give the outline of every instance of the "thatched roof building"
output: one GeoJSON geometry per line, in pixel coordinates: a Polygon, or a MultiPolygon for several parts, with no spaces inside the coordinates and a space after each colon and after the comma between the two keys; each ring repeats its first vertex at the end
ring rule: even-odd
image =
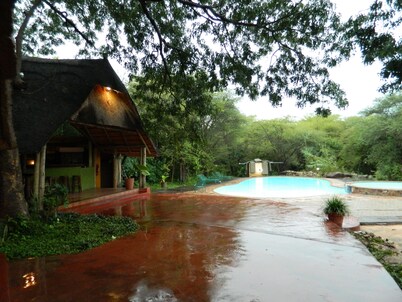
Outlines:
{"type": "Polygon", "coordinates": [[[64,60],[25,58],[22,63],[23,79],[26,83],[26,88],[22,90],[15,90],[13,97],[13,110],[14,124],[18,143],[21,154],[31,154],[38,153],[61,125],[67,121],[93,142],[97,148],[106,153],[117,153],[139,157],[141,148],[145,147],[149,156],[157,155],[156,148],[145,132],[138,112],[125,87],[106,59],[90,60],[64,60]]]}

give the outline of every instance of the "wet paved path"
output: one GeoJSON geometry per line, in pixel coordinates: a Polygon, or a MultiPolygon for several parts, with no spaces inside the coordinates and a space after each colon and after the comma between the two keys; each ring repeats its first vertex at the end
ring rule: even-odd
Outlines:
{"type": "Polygon", "coordinates": [[[337,301],[402,301],[402,292],[385,270],[367,251],[364,247],[349,234],[328,223],[324,223],[322,217],[312,212],[289,203],[215,196],[179,195],[153,195],[149,201],[139,201],[114,209],[93,208],[93,210],[110,214],[130,215],[142,224],[142,230],[133,235],[124,237],[82,254],[59,256],[12,262],[8,264],[8,301],[197,301],[337,301]],[[33,277],[35,284],[23,289],[28,274],[33,277]]]}

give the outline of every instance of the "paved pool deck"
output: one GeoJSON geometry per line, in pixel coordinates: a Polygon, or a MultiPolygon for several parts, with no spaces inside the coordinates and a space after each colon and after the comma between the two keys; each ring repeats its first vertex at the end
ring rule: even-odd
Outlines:
{"type": "Polygon", "coordinates": [[[254,301],[326,301],[343,302],[376,301],[402,302],[402,292],[387,272],[371,255],[363,245],[347,232],[324,220],[318,212],[318,202],[306,198],[305,202],[226,197],[209,194],[188,194],[152,194],[150,200],[137,200],[115,209],[98,207],[97,212],[123,214],[133,217],[141,224],[141,230],[135,234],[118,239],[99,247],[77,255],[66,255],[2,263],[3,280],[0,284],[0,291],[5,295],[1,301],[52,301],[197,301],[254,301]]]}
{"type": "MultiPolygon", "coordinates": [[[[358,194],[352,193],[354,194],[340,195],[348,204],[351,210],[351,215],[357,218],[361,224],[402,224],[402,197],[388,196],[381,196],[362,194],[358,194]]],[[[315,196],[291,198],[268,198],[271,200],[295,205],[317,215],[322,215],[322,212],[324,201],[333,195],[322,195],[320,196],[315,196]]],[[[200,194],[215,195],[220,195],[214,192],[214,189],[220,186],[225,185],[235,184],[249,178],[239,178],[229,182],[209,186],[200,194]]],[[[341,180],[335,179],[328,179],[333,186],[344,187],[345,183],[341,180]]]]}

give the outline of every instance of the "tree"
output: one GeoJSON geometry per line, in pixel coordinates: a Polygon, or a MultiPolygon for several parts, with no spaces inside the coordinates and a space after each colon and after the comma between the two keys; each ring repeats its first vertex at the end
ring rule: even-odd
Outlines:
{"type": "Polygon", "coordinates": [[[222,87],[232,83],[237,84],[237,92],[241,94],[247,93],[253,98],[259,95],[267,95],[273,104],[279,105],[285,95],[299,98],[299,106],[311,103],[323,104],[331,100],[341,107],[347,105],[344,95],[336,84],[330,80],[327,68],[333,66],[343,57],[348,56],[348,48],[343,48],[343,36],[340,30],[341,24],[331,2],[327,0],[293,1],[274,0],[270,1],[206,1],[178,0],[174,1],[152,0],[122,1],[57,0],[52,2],[45,0],[20,0],[17,5],[15,26],[18,31],[18,42],[23,52],[48,55],[54,52],[54,46],[62,43],[65,38],[82,45],[81,55],[105,55],[115,57],[125,62],[132,72],[141,71],[146,77],[155,79],[155,70],[164,69],[164,73],[157,72],[161,81],[178,74],[188,75],[200,70],[206,73],[206,80],[210,88],[222,87]],[[100,35],[103,41],[96,40],[100,35]]]}
{"type": "Polygon", "coordinates": [[[259,158],[279,162],[283,162],[281,168],[285,169],[294,168],[298,165],[297,161],[298,153],[304,145],[304,140],[305,134],[298,131],[296,123],[288,118],[281,119],[258,121],[254,121],[248,124],[244,131],[242,142],[241,144],[244,150],[244,158],[241,158],[243,162],[256,158],[259,158]]]}
{"type": "Polygon", "coordinates": [[[14,1],[8,0],[0,1],[0,121],[0,215],[0,219],[3,219],[6,215],[15,216],[19,214],[27,214],[27,206],[24,201],[21,172],[19,161],[19,156],[17,144],[12,121],[12,113],[11,109],[12,99],[12,83],[16,73],[16,59],[14,49],[14,44],[11,37],[12,33],[12,12],[14,1]]]}
{"type": "Polygon", "coordinates": [[[363,112],[372,122],[368,131],[364,134],[368,145],[369,152],[368,161],[376,166],[376,175],[377,179],[381,179],[398,180],[402,179],[402,97],[402,93],[397,93],[376,100],[374,106],[363,112]]]}
{"type": "Polygon", "coordinates": [[[339,159],[339,153],[342,147],[340,140],[341,135],[345,129],[344,123],[336,114],[325,118],[318,116],[308,117],[298,123],[298,130],[307,133],[306,138],[305,145],[302,150],[305,168],[316,170],[318,167],[321,174],[322,173],[339,170],[340,166],[339,159]]]}
{"type": "Polygon", "coordinates": [[[316,116],[306,118],[300,121],[294,121],[288,118],[263,121],[253,121],[246,127],[243,136],[242,147],[245,152],[245,157],[241,160],[245,161],[255,158],[260,158],[283,162],[282,169],[315,169],[318,167],[324,172],[338,168],[338,160],[341,144],[339,139],[341,134],[344,129],[344,123],[336,116],[325,117],[316,116]]]}
{"type": "Polygon", "coordinates": [[[355,18],[351,18],[348,23],[349,29],[348,34],[350,38],[350,42],[359,46],[361,50],[364,63],[368,64],[372,64],[375,60],[379,60],[383,65],[381,75],[386,82],[381,88],[381,92],[396,92],[402,90],[402,41],[400,35],[402,20],[402,2],[399,0],[387,0],[385,1],[375,0],[367,13],[360,14],[355,18]]]}
{"type": "Polygon", "coordinates": [[[227,92],[213,93],[210,113],[204,117],[201,123],[201,143],[206,154],[211,154],[211,161],[205,170],[209,172],[218,171],[233,175],[237,175],[239,166],[238,164],[241,159],[238,151],[241,147],[239,144],[239,136],[246,122],[246,118],[240,113],[236,106],[237,98],[227,92]]]}
{"type": "Polygon", "coordinates": [[[168,165],[173,179],[175,172],[179,171],[179,179],[184,182],[185,178],[186,170],[198,171],[210,161],[209,155],[205,153],[202,144],[202,124],[206,116],[210,114],[212,107],[211,103],[212,99],[211,95],[204,87],[204,78],[197,75],[181,78],[172,77],[169,89],[165,89],[154,85],[153,81],[143,82],[139,76],[129,84],[129,91],[132,97],[136,102],[145,127],[157,146],[161,156],[168,165]]]}
{"type": "Polygon", "coordinates": [[[361,173],[371,174],[374,172],[377,179],[381,179],[398,180],[402,179],[402,94],[398,93],[381,98],[376,100],[374,105],[363,112],[364,116],[352,119],[347,121],[347,130],[343,137],[343,148],[341,154],[342,160],[346,166],[361,173]]]}
{"type": "MultiPolygon", "coordinates": [[[[267,96],[272,104],[279,106],[285,96],[298,97],[298,106],[303,107],[306,103],[318,104],[317,112],[326,115],[329,111],[324,105],[331,101],[341,108],[347,104],[344,94],[336,83],[330,80],[327,68],[335,65],[344,57],[349,55],[350,47],[345,42],[339,19],[329,0],[292,1],[275,0],[267,1],[209,0],[205,1],[181,0],[170,1],[156,0],[120,0],[116,1],[102,0],[98,1],[86,0],[18,0],[16,6],[13,23],[16,34],[17,71],[14,83],[17,89],[23,85],[19,70],[22,54],[48,55],[54,53],[54,47],[69,39],[80,45],[82,56],[99,55],[114,57],[125,63],[126,67],[134,73],[142,72],[140,87],[150,81],[157,87],[167,89],[176,77],[186,78],[198,72],[204,79],[204,88],[215,91],[232,83],[236,85],[236,92],[254,98],[258,95],[267,96]]],[[[19,161],[16,153],[6,161],[8,166],[19,161]]],[[[2,99],[2,105],[10,110],[11,102],[2,99]]],[[[21,201],[14,195],[15,207],[20,208],[21,201]]],[[[5,195],[0,195],[0,203],[5,203],[5,195]]],[[[22,185],[15,172],[15,183],[22,185]]],[[[8,29],[11,21],[8,17],[5,21],[8,29]]],[[[11,125],[11,116],[4,123],[11,125]]],[[[0,175],[7,170],[1,169],[0,175]]],[[[184,85],[190,82],[183,81],[184,85]]]]}

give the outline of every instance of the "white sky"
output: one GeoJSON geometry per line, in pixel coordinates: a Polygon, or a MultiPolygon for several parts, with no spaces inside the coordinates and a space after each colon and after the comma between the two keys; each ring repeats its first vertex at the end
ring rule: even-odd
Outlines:
{"type": "MultiPolygon", "coordinates": [[[[339,84],[344,91],[349,102],[349,106],[345,110],[341,110],[332,105],[331,109],[333,114],[338,114],[344,117],[354,116],[367,107],[371,106],[373,100],[381,96],[377,89],[381,86],[381,80],[379,74],[382,65],[378,63],[368,66],[363,64],[359,53],[348,61],[343,63],[331,70],[330,74],[332,79],[339,84]]],[[[250,100],[244,96],[238,103],[239,109],[244,115],[255,116],[258,120],[279,118],[287,116],[293,117],[299,119],[314,113],[315,108],[319,105],[307,105],[304,109],[297,108],[295,100],[289,99],[284,100],[282,106],[275,108],[271,106],[267,98],[254,101],[250,100]]],[[[331,0],[336,5],[336,9],[340,14],[345,21],[351,16],[368,9],[373,0],[331,0]]]]}
{"type": "MultiPolygon", "coordinates": [[[[357,115],[360,111],[368,107],[372,104],[373,100],[381,96],[377,89],[381,86],[381,80],[379,74],[381,68],[381,64],[376,64],[369,66],[365,66],[361,61],[360,54],[354,56],[348,61],[343,63],[331,70],[331,78],[336,82],[340,84],[342,89],[346,92],[346,96],[350,104],[344,111],[331,106],[332,113],[347,117],[357,115]]],[[[289,99],[285,99],[281,107],[273,108],[270,104],[267,98],[262,98],[255,101],[250,101],[247,97],[243,97],[237,104],[238,109],[245,115],[254,116],[258,119],[268,119],[279,118],[289,116],[299,119],[314,113],[315,108],[319,105],[307,105],[304,109],[298,108],[295,104],[295,100],[289,99]]],[[[368,9],[373,0],[331,0],[335,4],[337,10],[345,20],[351,16],[368,9]]],[[[57,52],[58,58],[71,58],[75,56],[77,52],[72,50],[74,44],[67,43],[66,45],[60,47],[57,52]]],[[[112,66],[123,81],[127,81],[129,73],[114,60],[110,60],[112,66]]]]}

